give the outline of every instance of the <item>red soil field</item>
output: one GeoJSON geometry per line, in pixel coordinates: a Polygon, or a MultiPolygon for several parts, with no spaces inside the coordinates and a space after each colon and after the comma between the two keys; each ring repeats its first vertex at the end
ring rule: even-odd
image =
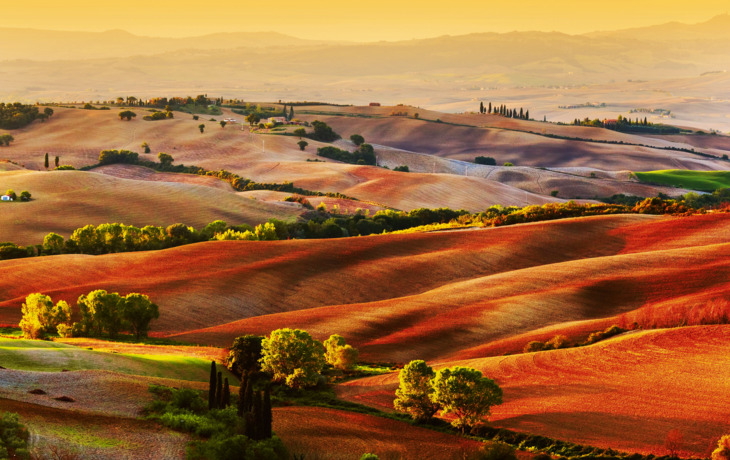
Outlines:
{"type": "MultiPolygon", "coordinates": [[[[684,436],[683,456],[708,456],[719,437],[730,430],[725,401],[730,388],[730,380],[726,378],[727,357],[730,352],[730,326],[704,326],[629,333],[586,347],[501,357],[438,363],[436,367],[460,365],[476,368],[497,381],[504,391],[504,404],[493,408],[491,420],[494,425],[569,441],[601,447],[648,454],[665,455],[664,440],[670,430],[678,429],[684,436]]],[[[382,408],[391,408],[397,381],[397,373],[340,384],[339,394],[352,400],[382,408]]]]}
{"type": "Polygon", "coordinates": [[[346,460],[357,460],[365,453],[374,453],[382,459],[462,459],[464,454],[475,452],[483,443],[410,425],[405,423],[379,417],[325,408],[301,407],[274,408],[273,415],[274,431],[284,442],[292,454],[305,454],[305,458],[328,458],[346,460]]]}

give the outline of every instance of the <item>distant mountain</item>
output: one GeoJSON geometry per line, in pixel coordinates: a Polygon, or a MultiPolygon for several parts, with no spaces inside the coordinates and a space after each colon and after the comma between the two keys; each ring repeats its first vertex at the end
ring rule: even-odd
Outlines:
{"type": "Polygon", "coordinates": [[[694,24],[687,24],[676,22],[672,22],[664,24],[645,27],[635,28],[613,31],[601,31],[585,34],[584,36],[592,38],[613,38],[620,37],[624,39],[663,41],[667,42],[689,40],[726,40],[730,39],[730,15],[724,14],[715,17],[705,22],[694,24]]]}
{"type": "Polygon", "coordinates": [[[231,49],[243,47],[255,48],[292,47],[337,43],[301,39],[274,32],[255,32],[219,33],[187,38],[169,38],[140,36],[121,30],[112,30],[104,32],[79,32],[8,28],[0,28],[0,55],[3,60],[34,60],[38,61],[86,59],[151,55],[181,50],[202,50],[231,49]]]}

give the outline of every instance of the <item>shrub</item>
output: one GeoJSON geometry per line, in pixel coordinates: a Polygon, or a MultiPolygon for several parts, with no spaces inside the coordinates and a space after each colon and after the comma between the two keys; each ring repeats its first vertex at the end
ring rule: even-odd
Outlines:
{"type": "Polygon", "coordinates": [[[550,193],[551,196],[556,197],[558,196],[559,192],[558,190],[552,190],[550,193]]]}
{"type": "Polygon", "coordinates": [[[324,342],[325,352],[325,358],[326,362],[334,367],[334,368],[344,370],[352,369],[357,362],[358,355],[358,351],[354,348],[346,344],[344,338],[336,334],[334,334],[324,342]]]}
{"type": "Polygon", "coordinates": [[[350,136],[350,140],[357,146],[358,146],[364,143],[365,141],[364,137],[358,134],[353,134],[350,136]]]}
{"type": "Polygon", "coordinates": [[[309,138],[323,142],[333,142],[341,137],[331,129],[326,123],[316,120],[312,122],[313,132],[309,134],[309,138]]]}
{"type": "Polygon", "coordinates": [[[548,341],[545,345],[544,349],[558,349],[566,347],[568,343],[568,337],[561,335],[557,335],[548,341]]]}
{"type": "Polygon", "coordinates": [[[26,428],[19,423],[19,417],[17,413],[3,412],[0,416],[0,458],[7,459],[29,459],[30,455],[28,451],[28,444],[29,434],[26,428]]]}
{"type": "Polygon", "coordinates": [[[496,166],[496,160],[492,157],[478,156],[474,158],[474,163],[483,165],[487,165],[496,166]]]}
{"type": "Polygon", "coordinates": [[[525,353],[529,353],[541,351],[545,349],[545,343],[538,341],[532,341],[528,343],[527,343],[523,349],[524,354],[525,353]]]}
{"type": "Polygon", "coordinates": [[[69,165],[62,165],[57,167],[56,166],[55,170],[75,170],[75,168],[73,166],[69,165]]]}
{"type": "Polygon", "coordinates": [[[514,166],[514,164],[510,162],[505,162],[503,166],[508,167],[514,166]]]}
{"type": "Polygon", "coordinates": [[[494,442],[489,445],[486,445],[482,447],[475,458],[478,460],[516,460],[517,458],[515,448],[508,444],[501,442],[494,442]]]}
{"type": "Polygon", "coordinates": [[[404,172],[409,172],[409,167],[406,165],[402,165],[394,168],[393,171],[404,172]]]}
{"type": "Polygon", "coordinates": [[[379,460],[379,458],[377,455],[370,453],[364,453],[360,458],[360,460],[379,460]]]}

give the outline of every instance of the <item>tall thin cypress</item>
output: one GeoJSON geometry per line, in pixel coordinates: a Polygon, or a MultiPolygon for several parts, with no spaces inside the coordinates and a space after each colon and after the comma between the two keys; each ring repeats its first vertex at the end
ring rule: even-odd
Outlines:
{"type": "Polygon", "coordinates": [[[259,440],[263,439],[263,417],[262,396],[261,392],[256,392],[253,399],[253,408],[254,428],[253,430],[254,440],[259,440]]]}
{"type": "Polygon", "coordinates": [[[491,102],[489,102],[488,109],[488,113],[491,114],[492,112],[492,106],[491,102]]]}
{"type": "Polygon", "coordinates": [[[55,156],[55,166],[58,167],[59,165],[59,156],[55,156]]]}
{"type": "Polygon", "coordinates": [[[479,112],[483,114],[484,112],[484,107],[483,102],[480,102],[480,105],[479,112]]]}
{"type": "Polygon", "coordinates": [[[262,423],[263,427],[263,431],[262,436],[267,439],[272,437],[272,421],[273,423],[270,390],[269,386],[267,385],[264,391],[263,407],[262,411],[263,419],[262,423]]]}
{"type": "Polygon", "coordinates": [[[225,408],[229,406],[230,406],[230,391],[228,378],[226,377],[224,380],[223,388],[222,403],[221,408],[225,408]]]}
{"type": "Polygon", "coordinates": [[[222,372],[218,372],[217,375],[216,389],[215,398],[215,404],[216,408],[222,408],[223,381],[222,376],[222,372]]]}
{"type": "Polygon", "coordinates": [[[294,111],[293,106],[290,106],[289,119],[290,120],[292,120],[294,117],[294,111]]]}
{"type": "Polygon", "coordinates": [[[44,164],[46,169],[48,169],[49,165],[49,157],[48,153],[45,153],[45,157],[44,164]]]}
{"type": "Polygon", "coordinates": [[[215,401],[216,383],[217,382],[216,375],[216,366],[214,361],[212,361],[211,366],[209,386],[209,399],[208,403],[209,411],[213,409],[215,405],[215,401]]]}
{"type": "Polygon", "coordinates": [[[237,416],[242,417],[244,413],[244,402],[248,377],[248,373],[244,372],[242,375],[242,379],[240,384],[238,397],[237,410],[237,416]]]}

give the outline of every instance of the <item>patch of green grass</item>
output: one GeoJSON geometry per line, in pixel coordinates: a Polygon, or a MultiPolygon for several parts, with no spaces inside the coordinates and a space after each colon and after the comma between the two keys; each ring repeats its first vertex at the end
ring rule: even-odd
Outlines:
{"type": "MultiPolygon", "coordinates": [[[[210,361],[199,358],[176,355],[155,355],[127,354],[90,350],[56,342],[31,340],[0,339],[0,362],[5,368],[32,371],[58,372],[64,369],[71,371],[80,370],[106,370],[135,375],[193,381],[209,381],[210,361]]],[[[238,380],[224,368],[218,367],[234,386],[238,380]]]]}
{"type": "Polygon", "coordinates": [[[192,114],[201,114],[216,115],[220,115],[223,113],[219,107],[215,106],[208,107],[203,105],[187,104],[183,105],[174,106],[174,110],[175,110],[192,114]]]}
{"type": "Polygon", "coordinates": [[[93,430],[88,426],[76,426],[72,425],[68,426],[46,425],[44,431],[49,432],[54,436],[73,444],[84,447],[108,449],[116,449],[121,448],[128,449],[138,447],[127,441],[106,437],[98,430],[93,430]]]}
{"type": "Polygon", "coordinates": [[[711,192],[718,189],[730,187],[730,171],[700,171],[678,170],[656,170],[658,171],[638,172],[634,172],[635,176],[642,182],[660,185],[670,186],[708,192],[711,192]]]}
{"type": "Polygon", "coordinates": [[[0,327],[0,337],[22,337],[22,331],[20,328],[12,327],[0,327]]]}

